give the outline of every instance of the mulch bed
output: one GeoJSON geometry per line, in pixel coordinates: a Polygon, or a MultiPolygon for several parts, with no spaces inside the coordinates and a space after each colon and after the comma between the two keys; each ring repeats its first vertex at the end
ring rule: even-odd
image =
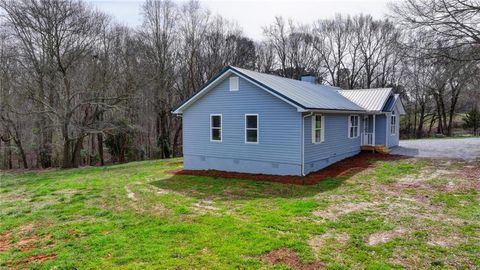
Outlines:
{"type": "Polygon", "coordinates": [[[246,179],[258,181],[278,182],[279,183],[305,185],[313,185],[327,178],[334,177],[348,177],[356,174],[366,169],[373,167],[376,161],[398,160],[408,158],[404,156],[394,155],[386,155],[369,152],[361,152],[360,154],[343,160],[333,164],[317,172],[310,173],[306,176],[282,176],[259,174],[254,174],[233,172],[229,172],[213,170],[184,170],[170,171],[170,173],[177,175],[188,175],[203,176],[227,178],[246,179]]]}

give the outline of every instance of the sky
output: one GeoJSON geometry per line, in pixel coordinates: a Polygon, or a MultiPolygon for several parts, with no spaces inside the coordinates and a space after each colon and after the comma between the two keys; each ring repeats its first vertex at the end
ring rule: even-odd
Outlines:
{"type": "MultiPolygon", "coordinates": [[[[290,18],[301,23],[310,23],[318,19],[332,18],[336,13],[349,14],[370,14],[374,17],[381,18],[388,12],[387,4],[392,0],[284,0],[200,0],[201,4],[210,10],[214,14],[219,14],[228,19],[236,22],[243,28],[245,35],[255,40],[261,40],[263,36],[262,33],[262,27],[270,24],[274,21],[275,16],[282,16],[287,19],[290,18]]],[[[142,0],[87,0],[100,10],[112,15],[118,22],[135,27],[141,25],[141,12],[142,0]]],[[[185,1],[175,1],[181,3],[185,1]]]]}

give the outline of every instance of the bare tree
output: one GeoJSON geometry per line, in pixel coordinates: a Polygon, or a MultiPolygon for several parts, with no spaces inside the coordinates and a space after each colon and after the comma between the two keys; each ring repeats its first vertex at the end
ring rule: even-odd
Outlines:
{"type": "Polygon", "coordinates": [[[391,7],[397,22],[402,23],[405,28],[411,28],[429,34],[430,38],[438,40],[441,50],[436,50],[437,53],[458,59],[465,60],[480,60],[480,50],[477,48],[480,43],[480,3],[476,0],[407,0],[395,2],[391,7]],[[469,53],[464,54],[466,47],[469,53]],[[464,48],[461,50],[455,50],[459,48],[464,48]]]}

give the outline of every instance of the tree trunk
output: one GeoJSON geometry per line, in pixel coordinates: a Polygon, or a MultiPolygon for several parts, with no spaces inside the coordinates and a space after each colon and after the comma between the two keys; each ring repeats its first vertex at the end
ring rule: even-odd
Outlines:
{"type": "Polygon", "coordinates": [[[179,141],[180,136],[182,133],[182,124],[181,121],[175,131],[174,135],[173,144],[173,155],[174,157],[178,155],[181,156],[184,154],[179,151],[179,146],[181,145],[179,141]]]}
{"type": "Polygon", "coordinates": [[[12,169],[13,167],[12,156],[11,145],[10,140],[6,140],[8,141],[5,141],[5,164],[7,169],[12,169]]]}
{"type": "Polygon", "coordinates": [[[14,139],[14,141],[18,148],[20,152],[20,154],[22,161],[24,169],[28,169],[28,164],[26,154],[24,150],[23,146],[20,139],[14,139]]]}
{"type": "Polygon", "coordinates": [[[100,161],[100,165],[103,166],[104,166],[104,157],[103,140],[103,135],[102,133],[98,133],[97,136],[98,152],[100,161]]]}
{"type": "Polygon", "coordinates": [[[168,127],[168,114],[169,113],[164,110],[162,110],[159,115],[160,129],[160,135],[158,141],[161,153],[161,158],[170,158],[172,150],[171,151],[170,136],[170,131],[168,127]]]}
{"type": "Polygon", "coordinates": [[[84,137],[85,136],[81,135],[80,136],[76,141],[73,152],[72,157],[72,167],[76,168],[80,166],[81,164],[81,151],[83,148],[83,141],[84,137]]]}
{"type": "Polygon", "coordinates": [[[38,158],[41,168],[48,168],[53,166],[52,161],[52,151],[53,133],[50,127],[48,127],[49,123],[50,123],[50,119],[43,114],[42,114],[38,120],[37,119],[38,123],[36,125],[40,131],[39,141],[39,145],[38,158]]]}
{"type": "Polygon", "coordinates": [[[63,157],[62,168],[71,168],[72,166],[70,156],[70,141],[68,131],[68,124],[66,123],[64,123],[64,125],[62,129],[63,141],[63,157]]]}

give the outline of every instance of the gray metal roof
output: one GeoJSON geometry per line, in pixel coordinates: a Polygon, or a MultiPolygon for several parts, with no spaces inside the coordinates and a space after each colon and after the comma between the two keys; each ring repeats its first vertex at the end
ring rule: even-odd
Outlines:
{"type": "Polygon", "coordinates": [[[392,88],[378,88],[376,89],[366,89],[344,90],[337,90],[340,94],[362,107],[368,111],[381,111],[385,105],[392,92],[392,88]]]}
{"type": "Polygon", "coordinates": [[[400,115],[401,114],[405,114],[405,111],[402,103],[400,99],[400,95],[398,94],[394,94],[389,97],[382,111],[385,112],[390,112],[394,110],[396,106],[398,107],[400,115]]]}
{"type": "Polygon", "coordinates": [[[300,105],[306,109],[331,110],[364,111],[366,110],[337,92],[337,88],[329,86],[315,84],[292,79],[285,78],[273,75],[261,73],[236,67],[229,67],[233,70],[242,74],[265,87],[266,87],[287,98],[295,103],[300,105]]]}
{"type": "Polygon", "coordinates": [[[382,111],[386,112],[390,112],[394,110],[398,95],[391,95],[387,100],[382,110],[382,111]]]}

